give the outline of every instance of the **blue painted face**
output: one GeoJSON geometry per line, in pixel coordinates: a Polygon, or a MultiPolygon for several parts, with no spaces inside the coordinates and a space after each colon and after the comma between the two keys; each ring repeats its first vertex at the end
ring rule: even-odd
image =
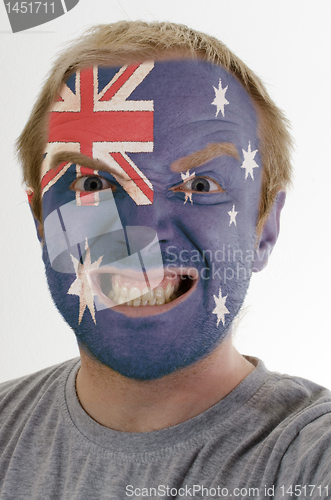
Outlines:
{"type": "Polygon", "coordinates": [[[250,97],[238,81],[222,68],[202,61],[183,60],[142,64],[121,68],[102,68],[84,71],[69,79],[50,115],[49,138],[43,166],[43,208],[46,244],[43,253],[49,287],[56,305],[64,318],[73,329],[81,346],[104,364],[126,376],[138,379],[154,379],[194,363],[211,352],[225,337],[244,300],[250,279],[255,245],[262,170],[257,133],[257,116],[250,97]]]}

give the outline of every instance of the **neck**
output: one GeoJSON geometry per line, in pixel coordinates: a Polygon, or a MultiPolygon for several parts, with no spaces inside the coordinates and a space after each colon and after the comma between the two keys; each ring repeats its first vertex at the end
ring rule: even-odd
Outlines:
{"type": "Polygon", "coordinates": [[[201,413],[219,401],[229,393],[254,369],[253,365],[236,351],[229,336],[212,354],[191,366],[153,381],[139,381],[127,378],[94,360],[81,349],[81,367],[78,373],[76,384],[77,393],[81,404],[85,411],[95,420],[102,425],[119,431],[132,432],[146,432],[161,429],[179,424],[201,413]]]}

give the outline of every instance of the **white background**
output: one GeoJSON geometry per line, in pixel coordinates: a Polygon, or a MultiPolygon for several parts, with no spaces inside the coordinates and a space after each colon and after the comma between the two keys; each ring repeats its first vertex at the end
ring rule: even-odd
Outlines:
{"type": "Polygon", "coordinates": [[[331,388],[330,351],[331,344],[330,311],[331,286],[329,221],[331,177],[330,151],[331,87],[330,53],[331,49],[331,2],[327,0],[171,0],[80,0],[79,4],[65,15],[44,25],[12,35],[3,2],[0,6],[0,44],[1,70],[0,74],[1,168],[0,226],[2,231],[0,251],[1,273],[0,302],[1,324],[0,347],[0,381],[20,376],[78,355],[74,335],[54,307],[47,288],[37,239],[21,181],[20,168],[14,156],[14,142],[25,124],[43,79],[50,68],[51,61],[65,42],[74,38],[90,25],[117,21],[122,19],[165,20],[183,23],[221,39],[263,79],[276,103],[285,110],[291,122],[296,145],[293,161],[295,170],[294,187],[289,194],[283,214],[280,237],[267,268],[258,275],[254,275],[246,303],[245,313],[237,332],[235,342],[240,352],[261,357],[270,369],[306,377],[331,388]]]}

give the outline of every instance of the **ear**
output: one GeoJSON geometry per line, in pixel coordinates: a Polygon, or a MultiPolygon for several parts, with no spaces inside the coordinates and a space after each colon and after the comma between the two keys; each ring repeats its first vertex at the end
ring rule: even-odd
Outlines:
{"type": "Polygon", "coordinates": [[[262,270],[266,267],[269,257],[278,238],[280,226],[280,217],[281,211],[285,203],[286,194],[285,191],[279,191],[277,195],[270,213],[264,225],[258,240],[253,264],[252,272],[258,272],[262,270]]]}

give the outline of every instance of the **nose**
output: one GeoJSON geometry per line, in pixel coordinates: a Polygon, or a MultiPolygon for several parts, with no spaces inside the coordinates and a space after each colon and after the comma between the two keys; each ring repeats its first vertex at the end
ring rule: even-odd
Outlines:
{"type": "MultiPolygon", "coordinates": [[[[155,275],[156,271],[163,274],[164,263],[162,255],[170,241],[174,241],[175,231],[172,219],[172,209],[171,202],[164,193],[156,192],[154,194],[153,203],[149,205],[138,205],[128,196],[123,197],[116,202],[118,212],[123,228],[123,234],[127,248],[128,254],[132,256],[138,256],[140,263],[147,273],[150,282],[149,272],[155,275]]],[[[135,265],[139,267],[138,261],[134,264],[131,258],[131,267],[135,265]]]]}
{"type": "Polygon", "coordinates": [[[154,192],[153,204],[147,205],[137,205],[132,199],[127,196],[120,201],[116,203],[120,218],[123,226],[137,226],[151,228],[156,232],[160,243],[166,243],[173,240],[175,235],[174,214],[175,208],[164,192],[154,192]]]}

